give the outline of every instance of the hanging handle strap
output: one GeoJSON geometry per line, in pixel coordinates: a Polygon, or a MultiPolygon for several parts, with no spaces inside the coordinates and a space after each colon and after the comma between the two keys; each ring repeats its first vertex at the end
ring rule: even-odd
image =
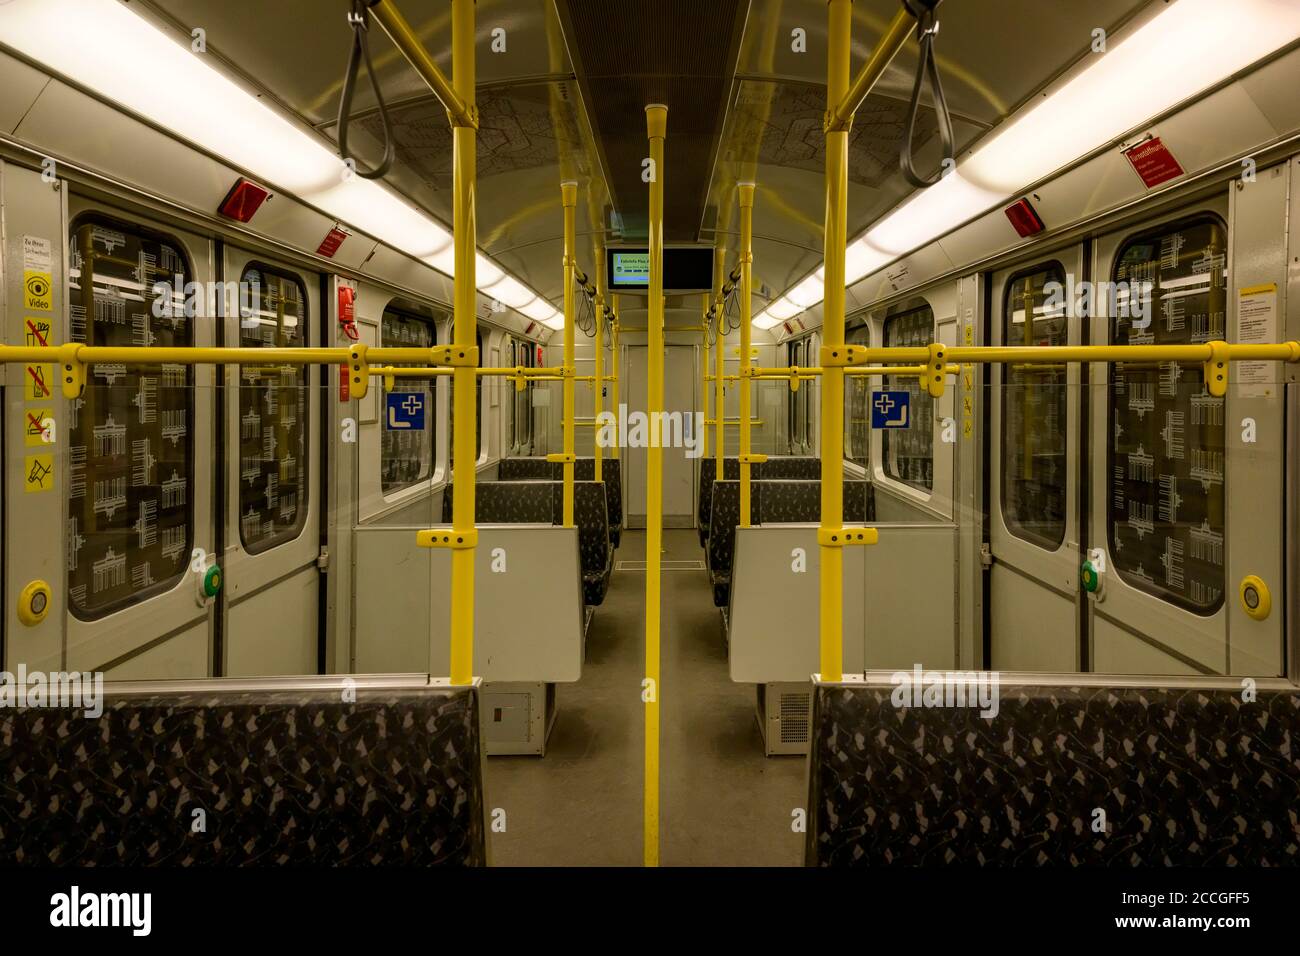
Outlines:
{"type": "Polygon", "coordinates": [[[368,42],[369,10],[379,0],[352,0],[348,21],[353,30],[353,41],[349,57],[338,113],[338,140],[340,157],[362,178],[374,180],[383,177],[390,169],[395,157],[395,145],[390,120],[377,76],[373,67],[368,42]],[[378,166],[372,170],[365,169],[349,154],[348,137],[352,100],[360,64],[363,57],[378,107],[384,131],[384,155],[378,166]]]}
{"type": "Polygon", "coordinates": [[[938,182],[953,165],[954,151],[952,126],[933,50],[934,41],[939,29],[936,11],[941,0],[902,0],[904,7],[917,21],[917,36],[920,50],[917,72],[908,110],[904,139],[900,154],[900,167],[905,178],[916,188],[926,188],[938,182]],[[919,112],[921,89],[928,77],[937,119],[944,159],[939,171],[929,178],[921,176],[914,165],[913,148],[916,122],[919,112]]]}

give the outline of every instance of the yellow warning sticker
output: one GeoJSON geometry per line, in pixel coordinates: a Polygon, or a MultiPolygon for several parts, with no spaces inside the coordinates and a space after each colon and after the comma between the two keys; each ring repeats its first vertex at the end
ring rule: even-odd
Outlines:
{"type": "Polygon", "coordinates": [[[970,438],[972,434],[973,424],[971,419],[964,419],[963,424],[963,434],[964,438],[970,438]]]}
{"type": "Polygon", "coordinates": [[[48,492],[54,488],[54,471],[53,454],[43,454],[27,455],[25,459],[24,474],[24,491],[28,493],[48,492]]]}
{"type": "Polygon", "coordinates": [[[51,347],[57,344],[54,336],[53,319],[46,317],[30,317],[25,318],[24,333],[26,346],[36,348],[51,347]]]}
{"type": "Polygon", "coordinates": [[[42,311],[52,311],[53,307],[52,294],[52,273],[24,270],[24,308],[29,310],[42,311]]]}
{"type": "Polygon", "coordinates": [[[23,393],[25,401],[46,401],[52,397],[52,388],[55,381],[54,368],[53,364],[26,364],[23,381],[23,393]]]}
{"type": "Polygon", "coordinates": [[[23,428],[26,447],[40,447],[54,443],[56,432],[53,408],[30,408],[23,411],[24,417],[23,428]]]}

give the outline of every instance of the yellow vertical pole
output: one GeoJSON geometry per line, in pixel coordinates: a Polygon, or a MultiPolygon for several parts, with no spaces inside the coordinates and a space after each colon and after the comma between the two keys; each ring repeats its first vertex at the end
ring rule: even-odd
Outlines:
{"type": "Polygon", "coordinates": [[[595,424],[593,446],[594,468],[594,480],[603,481],[603,470],[602,466],[603,450],[600,440],[600,424],[604,407],[604,306],[605,290],[604,261],[605,257],[603,248],[598,246],[595,270],[597,290],[594,307],[595,314],[594,401],[593,413],[595,424]]]}
{"type": "MultiPolygon", "coordinates": [[[[611,407],[616,416],[620,416],[620,371],[619,334],[620,330],[619,305],[619,296],[616,294],[611,297],[612,318],[611,337],[611,356],[612,374],[611,407]]],[[[619,460],[621,446],[617,438],[612,451],[612,459],[619,460]]]]}
{"type": "Polygon", "coordinates": [[[700,366],[701,401],[705,423],[702,430],[700,454],[701,460],[706,460],[708,456],[708,442],[709,428],[707,424],[709,417],[709,393],[707,383],[710,350],[709,339],[709,323],[712,292],[702,295],[702,355],[700,366]]]}
{"type": "MultiPolygon", "coordinates": [[[[847,153],[850,118],[844,129],[826,129],[826,197],[824,247],[824,295],[823,344],[827,349],[843,346],[845,334],[845,269],[847,218],[847,153]]],[[[821,527],[823,534],[842,528],[843,432],[844,367],[823,364],[821,395],[821,527]]],[[[843,636],[842,632],[843,548],[820,544],[820,674],[824,681],[842,680],[843,636]]],[[[828,115],[832,114],[847,95],[849,82],[852,0],[829,0],[828,47],[828,115]]]]}
{"type": "MultiPolygon", "coordinates": [[[[476,344],[476,131],[474,126],[453,118],[454,343],[468,348],[476,344]]],[[[475,402],[477,374],[473,366],[456,366],[453,371],[454,417],[453,532],[471,532],[475,524],[475,441],[478,409],[475,402]]],[[[452,684],[469,684],[473,677],[474,598],[475,547],[451,550],[451,647],[450,676],[452,684]]],[[[452,0],[452,61],[454,91],[467,106],[470,120],[476,118],[475,91],[475,0],[452,0]]]]}
{"type": "Polygon", "coordinates": [[[749,377],[751,362],[752,224],[755,184],[742,182],[738,186],[739,196],[741,233],[739,255],[741,271],[739,294],[740,347],[739,404],[740,430],[739,446],[740,464],[740,527],[751,527],[751,465],[748,459],[751,454],[752,381],[749,377]]]}
{"type": "Polygon", "coordinates": [[[662,461],[661,434],[657,426],[663,402],[664,320],[663,274],[664,143],[666,135],[667,106],[654,104],[646,107],[647,127],[653,174],[649,184],[649,221],[648,356],[647,416],[651,424],[651,439],[647,452],[646,578],[645,643],[646,666],[645,743],[644,794],[644,865],[659,865],[659,804],[660,664],[660,609],[662,518],[662,461]]]}
{"type": "Polygon", "coordinates": [[[720,481],[724,479],[725,426],[725,336],[726,332],[725,313],[725,302],[722,291],[725,280],[725,247],[715,245],[714,287],[717,317],[715,368],[715,426],[716,464],[715,479],[720,481]]]}
{"type": "Polygon", "coordinates": [[[571,527],[574,523],[574,468],[575,438],[574,434],[575,398],[574,394],[576,279],[576,209],[577,183],[570,181],[561,184],[564,225],[564,316],[563,441],[563,524],[571,527]]]}

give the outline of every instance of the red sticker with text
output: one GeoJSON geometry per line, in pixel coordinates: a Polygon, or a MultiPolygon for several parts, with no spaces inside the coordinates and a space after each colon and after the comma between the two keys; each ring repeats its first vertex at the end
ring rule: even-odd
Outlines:
{"type": "Polygon", "coordinates": [[[1172,154],[1159,138],[1152,138],[1125,151],[1124,154],[1147,187],[1152,188],[1183,175],[1184,171],[1172,154]]]}

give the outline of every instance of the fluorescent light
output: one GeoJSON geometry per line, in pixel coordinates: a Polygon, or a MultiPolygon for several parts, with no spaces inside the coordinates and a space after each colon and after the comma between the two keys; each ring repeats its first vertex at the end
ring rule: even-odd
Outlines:
{"type": "Polygon", "coordinates": [[[539,297],[533,302],[525,305],[518,310],[529,318],[544,323],[552,319],[558,314],[556,309],[547,301],[539,297]]]}
{"type": "Polygon", "coordinates": [[[772,317],[765,311],[752,319],[752,324],[757,327],[765,330],[774,327],[781,321],[772,317]]]}
{"type": "MultiPolygon", "coordinates": [[[[135,113],[318,208],[334,218],[424,262],[452,277],[455,271],[450,230],[379,182],[347,175],[332,145],[304,125],[278,112],[210,65],[211,58],[191,52],[188,39],[164,32],[117,0],[8,0],[0,17],[0,43],[44,64],[109,101],[135,113]]],[[[475,263],[478,287],[499,282],[506,273],[479,252],[475,263]]],[[[514,279],[502,302],[526,301],[535,295],[514,279]]]]}
{"type": "Polygon", "coordinates": [[[564,327],[564,317],[557,312],[555,315],[548,319],[541,320],[542,324],[554,330],[562,330],[564,327]]]}
{"type": "Polygon", "coordinates": [[[815,273],[804,280],[786,294],[786,298],[801,309],[805,309],[821,301],[824,294],[824,286],[822,280],[815,273]]]}
{"type": "MultiPolygon", "coordinates": [[[[1300,37],[1300,5],[1290,0],[1177,0],[1147,22],[1111,44],[1106,53],[1096,54],[1075,76],[1004,123],[952,172],[930,188],[916,192],[846,249],[846,284],[851,284],[1006,201],[1020,191],[1242,70],[1300,37]]],[[[789,317],[771,306],[772,315],[789,317]]]]}
{"type": "Polygon", "coordinates": [[[512,277],[503,274],[502,278],[489,286],[480,286],[484,293],[512,308],[518,310],[534,301],[537,297],[533,292],[512,277]]]}
{"type": "Polygon", "coordinates": [[[770,303],[765,311],[769,315],[778,320],[784,320],[794,316],[804,310],[786,298],[783,297],[770,303]]]}

